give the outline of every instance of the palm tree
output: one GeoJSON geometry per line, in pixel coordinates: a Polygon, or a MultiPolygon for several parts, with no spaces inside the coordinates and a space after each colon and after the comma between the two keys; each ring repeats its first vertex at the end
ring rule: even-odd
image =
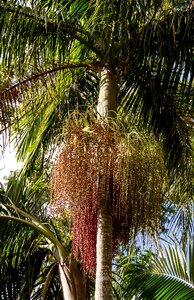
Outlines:
{"type": "MultiPolygon", "coordinates": [[[[193,8],[191,3],[185,3],[177,5],[170,1],[88,1],[84,0],[76,1],[23,1],[9,1],[1,3],[0,8],[1,35],[0,48],[2,68],[7,72],[2,75],[5,83],[1,88],[0,98],[1,110],[1,118],[4,129],[13,122],[21,135],[27,137],[23,145],[23,153],[30,148],[32,160],[48,143],[48,139],[56,135],[56,122],[63,123],[65,113],[73,107],[85,105],[90,100],[96,106],[99,118],[115,117],[118,112],[125,115],[131,115],[136,122],[142,123],[163,142],[165,159],[174,177],[178,174],[175,170],[181,171],[187,181],[189,176],[190,156],[188,126],[192,121],[193,57],[193,8]],[[26,115],[32,120],[31,129],[24,135],[26,115]],[[20,103],[24,106],[14,117],[10,119],[10,111],[17,109],[20,103]],[[17,128],[18,122],[24,122],[22,127],[17,128]],[[40,129],[36,135],[36,128],[40,129]]],[[[98,218],[97,256],[102,263],[97,263],[96,288],[96,299],[112,299],[111,275],[112,243],[112,216],[109,209],[108,201],[102,201],[103,205],[99,205],[98,218]],[[108,263],[105,267],[105,259],[108,263]]]]}

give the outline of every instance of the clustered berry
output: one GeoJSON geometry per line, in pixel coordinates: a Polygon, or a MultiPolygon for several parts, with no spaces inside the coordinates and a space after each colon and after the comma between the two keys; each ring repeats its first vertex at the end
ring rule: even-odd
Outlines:
{"type": "Polygon", "coordinates": [[[51,204],[53,209],[62,214],[67,208],[74,224],[73,237],[73,250],[75,257],[82,261],[84,268],[92,274],[95,275],[97,225],[99,201],[99,197],[102,199],[106,197],[107,193],[111,193],[111,211],[113,222],[113,249],[115,252],[119,241],[126,243],[129,239],[132,231],[136,234],[141,231],[142,232],[153,231],[157,229],[158,225],[161,204],[163,200],[162,191],[164,180],[164,165],[157,147],[155,143],[151,143],[143,136],[134,131],[130,133],[124,132],[116,122],[104,120],[94,120],[86,126],[82,119],[78,119],[74,117],[69,119],[66,125],[66,130],[64,146],[60,150],[57,157],[52,171],[51,182],[51,204]]]}

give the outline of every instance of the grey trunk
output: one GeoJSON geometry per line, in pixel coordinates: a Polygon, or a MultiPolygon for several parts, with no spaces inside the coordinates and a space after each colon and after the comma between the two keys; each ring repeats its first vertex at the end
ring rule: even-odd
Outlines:
{"type": "Polygon", "coordinates": [[[80,270],[76,261],[74,258],[70,256],[68,260],[67,264],[68,265],[59,263],[59,272],[62,289],[63,299],[66,300],[86,300],[86,281],[85,276],[83,270],[80,270]]]}
{"type": "MultiPolygon", "coordinates": [[[[108,190],[104,196],[99,194],[99,200],[97,232],[97,247],[96,251],[97,259],[96,273],[95,296],[95,300],[112,300],[112,212],[111,207],[110,190],[108,190]]],[[[99,94],[98,109],[99,118],[116,117],[116,86],[115,77],[109,68],[103,68],[101,72],[100,90],[99,94]]],[[[102,184],[103,178],[99,178],[99,186],[102,184]]]]}
{"type": "Polygon", "coordinates": [[[104,67],[101,71],[100,89],[99,94],[97,110],[99,118],[103,117],[115,117],[116,115],[116,94],[117,86],[116,88],[115,76],[111,71],[109,68],[104,67]]]}
{"type": "Polygon", "coordinates": [[[63,295],[64,300],[76,300],[75,288],[74,287],[72,283],[73,283],[72,276],[70,276],[70,272],[67,270],[65,265],[63,265],[59,264],[59,272],[62,289],[63,295]]]}

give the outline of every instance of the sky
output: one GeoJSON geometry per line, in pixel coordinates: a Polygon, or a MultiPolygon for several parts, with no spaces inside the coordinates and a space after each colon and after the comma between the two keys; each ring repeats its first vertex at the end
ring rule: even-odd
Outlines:
{"type": "Polygon", "coordinates": [[[7,147],[4,153],[5,154],[0,153],[0,182],[2,183],[6,182],[5,181],[4,177],[9,175],[11,171],[13,171],[20,168],[21,167],[21,163],[17,162],[16,159],[14,150],[12,146],[8,146],[10,147],[7,147]]]}

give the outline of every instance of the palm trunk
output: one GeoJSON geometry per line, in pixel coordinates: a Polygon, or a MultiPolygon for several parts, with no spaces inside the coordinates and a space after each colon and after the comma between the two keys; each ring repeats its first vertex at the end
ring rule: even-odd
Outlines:
{"type": "Polygon", "coordinates": [[[83,268],[80,268],[80,267],[77,261],[72,257],[70,259],[70,269],[73,277],[75,289],[76,291],[76,300],[86,300],[87,296],[86,295],[86,279],[85,274],[83,268]]]}
{"type": "Polygon", "coordinates": [[[115,117],[116,115],[116,86],[115,77],[113,73],[109,68],[104,67],[101,71],[100,89],[97,109],[98,115],[99,118],[103,117],[115,117]]]}
{"type": "MultiPolygon", "coordinates": [[[[105,195],[99,195],[99,200],[97,232],[97,241],[96,250],[97,260],[96,275],[95,296],[95,300],[112,300],[112,222],[111,199],[111,194],[109,189],[105,195]]],[[[114,75],[109,68],[104,68],[101,72],[101,77],[99,97],[98,108],[99,118],[104,117],[114,117],[116,112],[116,86],[115,79],[114,75]]],[[[104,183],[102,177],[99,181],[99,186],[104,183]]]]}
{"type": "Polygon", "coordinates": [[[76,300],[76,297],[75,288],[73,284],[73,280],[71,275],[69,271],[66,267],[67,266],[59,264],[59,272],[60,278],[62,289],[63,296],[64,300],[68,299],[69,300],[76,300]]]}
{"type": "Polygon", "coordinates": [[[79,270],[78,269],[75,261],[73,261],[70,267],[70,269],[65,265],[63,265],[59,264],[59,272],[62,289],[63,296],[64,300],[85,300],[86,298],[86,281],[84,277],[83,271],[79,270]]]}
{"type": "Polygon", "coordinates": [[[63,299],[66,300],[86,300],[86,281],[85,276],[83,270],[79,269],[78,264],[75,259],[71,256],[67,259],[66,254],[64,257],[59,248],[58,249],[57,253],[56,251],[56,256],[58,260],[59,264],[58,267],[59,267],[58,271],[59,271],[60,280],[62,288],[63,299]],[[63,262],[66,261],[66,263],[63,262]]]}

